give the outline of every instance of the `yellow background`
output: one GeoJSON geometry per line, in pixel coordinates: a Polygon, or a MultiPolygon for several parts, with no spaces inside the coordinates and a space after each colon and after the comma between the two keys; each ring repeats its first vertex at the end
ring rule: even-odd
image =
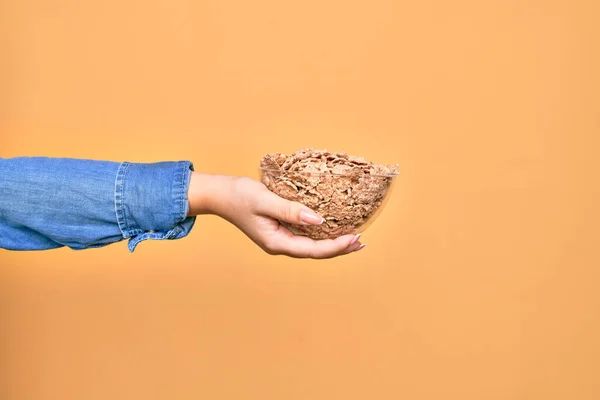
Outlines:
{"type": "Polygon", "coordinates": [[[399,163],[402,172],[386,209],[364,235],[365,251],[343,258],[320,262],[267,256],[229,224],[214,217],[200,217],[190,236],[180,241],[144,243],[131,255],[123,242],[99,250],[19,253],[0,251],[0,399],[17,399],[600,399],[600,258],[599,254],[600,44],[598,1],[320,1],[142,0],[78,1],[4,0],[0,4],[0,156],[39,155],[133,161],[192,160],[199,171],[255,176],[259,159],[265,152],[291,152],[306,146],[346,151],[382,163],[399,163]]]}

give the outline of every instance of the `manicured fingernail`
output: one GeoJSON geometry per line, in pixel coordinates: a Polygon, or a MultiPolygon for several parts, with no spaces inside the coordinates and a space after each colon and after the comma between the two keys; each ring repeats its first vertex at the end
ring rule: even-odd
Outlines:
{"type": "Polygon", "coordinates": [[[361,235],[360,233],[358,234],[354,237],[350,243],[350,245],[352,245],[358,241],[361,235]]]}
{"type": "Polygon", "coordinates": [[[325,221],[323,217],[317,214],[309,211],[303,210],[300,213],[300,220],[305,223],[307,224],[316,225],[321,224],[325,221]]]}
{"type": "Polygon", "coordinates": [[[355,252],[358,251],[359,251],[365,247],[367,245],[364,243],[360,245],[355,251],[355,252]]]}

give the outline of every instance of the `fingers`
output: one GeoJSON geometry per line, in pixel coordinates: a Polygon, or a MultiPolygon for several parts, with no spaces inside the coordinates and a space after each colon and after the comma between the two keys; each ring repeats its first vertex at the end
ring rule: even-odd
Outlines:
{"type": "Polygon", "coordinates": [[[358,241],[359,235],[347,235],[339,237],[335,239],[315,240],[302,236],[295,235],[284,227],[280,226],[281,234],[276,236],[276,240],[268,244],[267,251],[272,254],[282,254],[297,258],[327,259],[351,253],[365,247],[358,241]]]}
{"type": "MultiPolygon", "coordinates": [[[[261,246],[270,254],[280,254],[298,258],[326,259],[351,253],[361,249],[365,246],[359,242],[360,235],[345,235],[335,239],[315,240],[302,236],[296,235],[282,225],[280,225],[275,235],[261,246]]],[[[281,221],[293,224],[316,225],[323,223],[325,219],[301,203],[287,200],[271,192],[266,188],[260,196],[259,201],[254,205],[256,213],[265,216],[281,221]]]]}
{"type": "Polygon", "coordinates": [[[324,219],[309,208],[300,203],[287,200],[267,190],[266,189],[256,205],[256,210],[259,214],[271,217],[291,224],[316,225],[323,223],[324,219]]]}

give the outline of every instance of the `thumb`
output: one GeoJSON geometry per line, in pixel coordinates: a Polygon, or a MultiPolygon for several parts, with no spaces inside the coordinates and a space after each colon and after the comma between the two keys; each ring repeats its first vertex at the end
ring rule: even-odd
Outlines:
{"type": "Polygon", "coordinates": [[[260,199],[257,211],[261,214],[267,216],[277,219],[281,221],[293,224],[312,225],[318,225],[324,223],[324,218],[306,206],[298,202],[287,200],[267,190],[264,192],[264,196],[260,199]]]}

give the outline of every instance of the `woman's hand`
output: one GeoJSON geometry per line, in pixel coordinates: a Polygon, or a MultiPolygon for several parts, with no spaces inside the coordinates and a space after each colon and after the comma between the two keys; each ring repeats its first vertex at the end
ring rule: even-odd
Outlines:
{"type": "Polygon", "coordinates": [[[360,235],[345,235],[332,240],[313,240],[306,237],[296,235],[279,223],[279,220],[294,224],[320,224],[324,220],[307,207],[299,203],[286,200],[269,191],[263,184],[250,178],[204,174],[192,172],[188,193],[190,208],[189,215],[215,214],[227,220],[236,226],[267,253],[275,255],[287,255],[293,257],[323,259],[351,253],[365,247],[358,240],[360,235]]]}

